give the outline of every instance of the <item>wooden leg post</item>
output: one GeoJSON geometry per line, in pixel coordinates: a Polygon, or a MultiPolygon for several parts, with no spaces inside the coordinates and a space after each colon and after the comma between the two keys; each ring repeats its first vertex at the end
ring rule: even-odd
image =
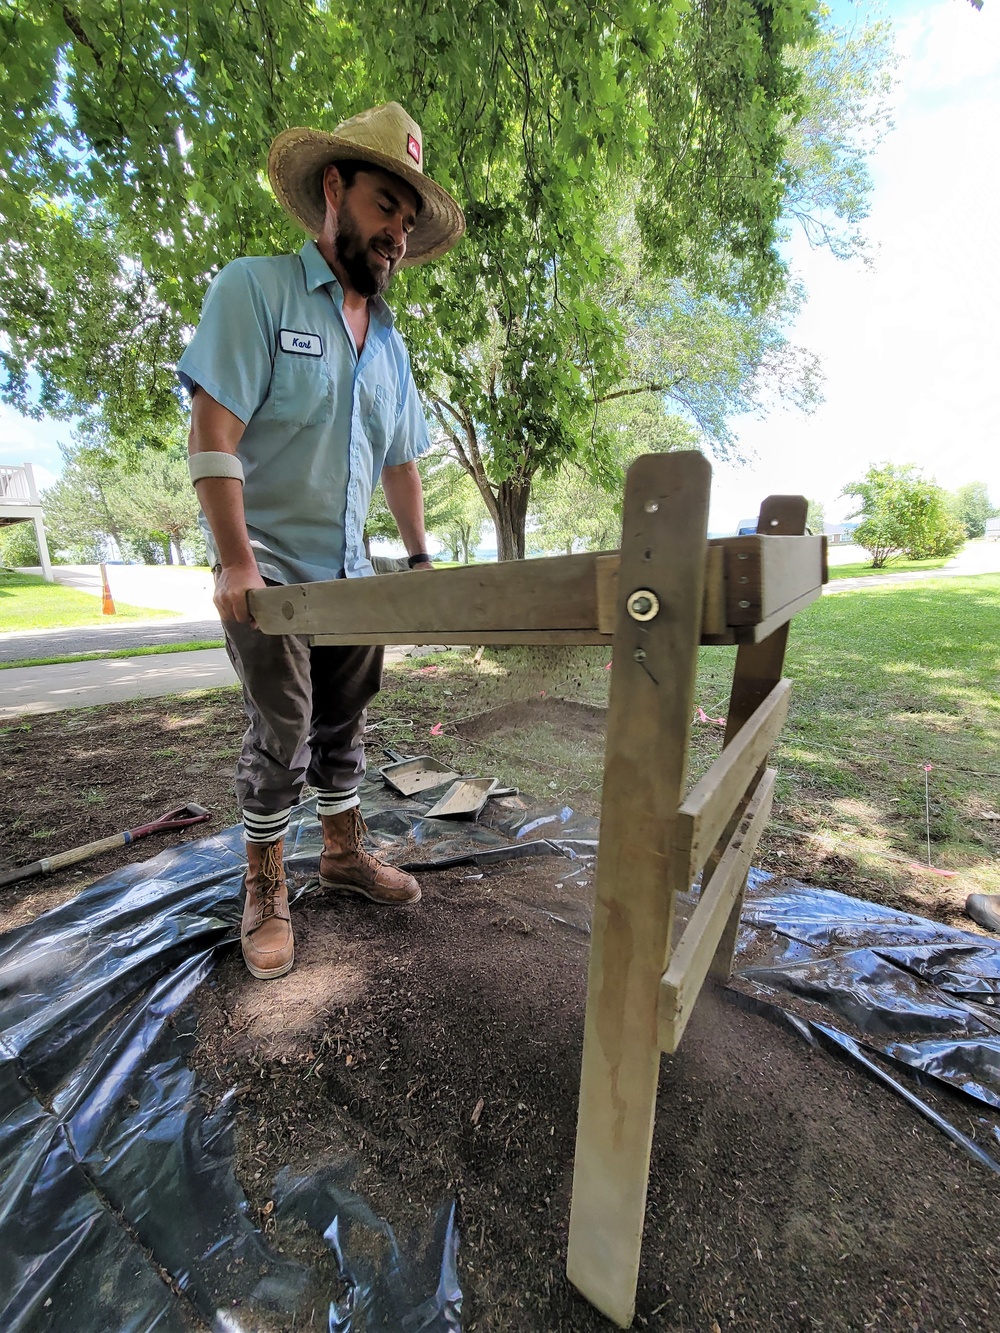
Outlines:
{"type": "MultiPolygon", "coordinates": [[[[731,742],[782,677],[790,623],[785,623],[758,644],[742,644],[738,650],[723,747],[731,742]]],[[[805,532],[807,507],[806,500],[799,496],[773,496],[764,501],[760,513],[757,531],[763,535],[787,536],[800,535],[805,532]]],[[[725,983],[731,978],[739,925],[745,894],[745,883],[736,899],[729,920],[718,945],[709,973],[715,980],[725,983]]],[[[747,805],[745,801],[737,810],[732,823],[723,836],[723,847],[747,805]]],[[[705,869],[703,883],[707,884],[718,858],[714,856],[705,869]]],[[[767,766],[766,758],[759,769],[758,778],[762,776],[767,766]]],[[[751,799],[756,783],[747,792],[747,800],[751,799]]]]}
{"type": "Polygon", "coordinates": [[[632,1322],[643,1228],[660,1054],[657,1026],[659,990],[671,937],[675,888],[670,874],[673,824],[684,791],[702,609],[711,467],[700,453],[642,457],[630,470],[626,486],[605,769],[568,1254],[568,1277],[590,1302],[624,1328],[632,1322]]]}

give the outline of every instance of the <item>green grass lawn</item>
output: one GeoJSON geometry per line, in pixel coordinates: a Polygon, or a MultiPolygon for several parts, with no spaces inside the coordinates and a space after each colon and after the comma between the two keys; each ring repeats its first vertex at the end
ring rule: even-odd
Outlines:
{"type": "Polygon", "coordinates": [[[102,615],[100,597],[49,582],[37,576],[23,574],[0,568],[0,631],[26,631],[89,626],[107,624],[111,621],[130,621],[173,617],[175,612],[132,606],[117,602],[114,618],[102,615]]]}
{"type": "Polygon", "coordinates": [[[8,669],[63,664],[96,660],[127,659],[134,657],[167,654],[220,648],[224,646],[224,639],[206,641],[200,640],[181,643],[131,647],[115,650],[88,652],[53,656],[19,659],[8,662],[0,662],[0,671],[8,669]]]}
{"type": "Polygon", "coordinates": [[[915,560],[900,559],[890,561],[884,568],[874,569],[869,562],[862,560],[840,565],[831,565],[829,571],[830,581],[865,576],[887,576],[901,572],[916,571],[932,571],[942,568],[949,563],[952,557],[915,560]]]}
{"type": "MultiPolygon", "coordinates": [[[[1000,575],[979,575],[856,590],[817,600],[792,626],[786,672],[795,683],[789,722],[773,757],[780,774],[775,812],[761,851],[764,865],[822,884],[967,926],[960,910],[969,891],[1000,893],[1000,575]],[[932,868],[957,872],[949,879],[926,869],[928,822],[932,868]]],[[[457,652],[387,670],[387,690],[376,705],[382,719],[372,738],[410,753],[429,753],[543,796],[597,810],[603,763],[603,737],[564,733],[525,714],[521,727],[507,724],[519,705],[549,695],[601,706],[607,702],[609,649],[486,650],[478,668],[457,652]],[[498,708],[495,724],[482,726],[470,742],[458,720],[498,708]],[[440,736],[429,733],[433,721],[443,723],[440,736]],[[419,667],[431,663],[436,670],[420,675],[419,667]]],[[[696,701],[710,717],[725,715],[735,649],[706,648],[701,651],[696,701]]],[[[721,747],[721,727],[693,723],[692,780],[704,769],[721,747]]]]}

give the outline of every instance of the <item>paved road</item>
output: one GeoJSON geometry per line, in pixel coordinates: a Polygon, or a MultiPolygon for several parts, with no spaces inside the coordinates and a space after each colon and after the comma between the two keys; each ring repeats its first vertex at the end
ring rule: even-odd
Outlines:
{"type": "MultiPolygon", "coordinates": [[[[213,581],[207,569],[170,566],[135,566],[111,565],[107,567],[111,593],[116,602],[175,612],[175,618],[144,621],[121,622],[110,616],[98,626],[0,634],[0,663],[27,659],[191,642],[218,642],[222,637],[221,625],[212,601],[213,581]]],[[[99,566],[66,565],[53,568],[57,583],[99,597],[103,596],[99,566]]]]}
{"type": "Polygon", "coordinates": [[[21,716],[144,698],[152,698],[232,684],[237,680],[224,649],[214,649],[123,659],[101,660],[30,668],[10,668],[0,671],[0,722],[21,716]]]}
{"type": "Polygon", "coordinates": [[[212,618],[192,620],[184,618],[139,622],[117,623],[110,616],[107,624],[94,627],[29,631],[0,634],[0,663],[46,657],[192,642],[219,642],[223,636],[219,619],[217,615],[212,618]]]}

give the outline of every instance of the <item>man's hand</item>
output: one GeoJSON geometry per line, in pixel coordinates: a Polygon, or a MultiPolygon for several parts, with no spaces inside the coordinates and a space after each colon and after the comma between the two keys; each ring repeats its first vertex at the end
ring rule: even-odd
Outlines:
{"type": "Polygon", "coordinates": [[[266,588],[266,584],[255,563],[248,565],[223,566],[217,577],[213,601],[223,622],[229,621],[257,626],[248,608],[247,594],[250,590],[266,588]]]}

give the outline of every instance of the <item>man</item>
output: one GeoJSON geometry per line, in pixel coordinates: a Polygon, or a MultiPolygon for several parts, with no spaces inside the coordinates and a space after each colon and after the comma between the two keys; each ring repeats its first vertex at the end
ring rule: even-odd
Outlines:
{"type": "Polygon", "coordinates": [[[297,255],[238,259],[219,272],[207,295],[200,324],[177,369],[192,398],[189,464],[205,519],[228,652],[242,683],[248,726],[235,777],[248,853],[242,933],[243,958],[254,977],[283,976],[295,961],[282,842],[305,782],[315,787],[323,834],[320,883],[390,906],[415,903],[421,892],[414,878],[379,861],[364,848],[357,786],[364,772],[363,735],[367,705],[381,686],[382,648],[311,647],[302,636],[265,636],[248,613],[247,592],[270,585],[372,575],[362,541],[372,489],[380,480],[414,569],[429,570],[417,458],[430,444],[404,346],[381,295],[397,268],[438,257],[464,232],[464,216],[454,199],[424,176],[421,130],[398,104],[390,103],[350,118],[330,133],[293,128],[277,136],[269,153],[268,173],[278,201],[311,238],[297,255]]]}

